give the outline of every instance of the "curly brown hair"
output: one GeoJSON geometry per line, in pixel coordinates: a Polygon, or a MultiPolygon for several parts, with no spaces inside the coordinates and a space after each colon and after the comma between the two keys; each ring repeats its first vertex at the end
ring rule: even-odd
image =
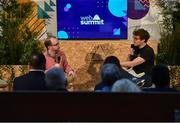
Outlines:
{"type": "Polygon", "coordinates": [[[145,44],[147,42],[150,37],[150,36],[147,30],[141,28],[139,29],[134,30],[133,35],[135,36],[139,36],[141,40],[145,40],[145,44]]]}

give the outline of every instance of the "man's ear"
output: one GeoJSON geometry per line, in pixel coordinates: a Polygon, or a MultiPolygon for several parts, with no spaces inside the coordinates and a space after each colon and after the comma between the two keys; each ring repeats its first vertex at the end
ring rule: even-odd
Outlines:
{"type": "Polygon", "coordinates": [[[140,40],[145,43],[145,39],[140,40]]]}
{"type": "Polygon", "coordinates": [[[48,51],[50,48],[50,46],[48,46],[47,49],[48,51]]]}

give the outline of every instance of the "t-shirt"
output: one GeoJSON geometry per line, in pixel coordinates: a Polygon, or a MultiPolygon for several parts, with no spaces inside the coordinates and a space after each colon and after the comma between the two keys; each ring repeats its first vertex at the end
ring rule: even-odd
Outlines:
{"type": "MultiPolygon", "coordinates": [[[[70,71],[74,71],[73,70],[69,64],[68,63],[65,53],[63,51],[59,51],[60,60],[61,58],[59,65],[60,63],[60,67],[64,69],[64,72],[68,74],[70,71]]],[[[46,70],[50,69],[50,68],[54,67],[54,66],[56,63],[54,58],[50,57],[47,53],[48,52],[44,53],[44,55],[46,59],[46,70]]]]}
{"type": "Polygon", "coordinates": [[[148,45],[146,44],[143,48],[139,49],[137,56],[138,57],[140,57],[144,59],[145,61],[145,62],[141,64],[134,67],[133,68],[134,71],[138,74],[144,72],[145,72],[146,75],[151,75],[152,68],[154,67],[154,52],[152,48],[148,45]]]}

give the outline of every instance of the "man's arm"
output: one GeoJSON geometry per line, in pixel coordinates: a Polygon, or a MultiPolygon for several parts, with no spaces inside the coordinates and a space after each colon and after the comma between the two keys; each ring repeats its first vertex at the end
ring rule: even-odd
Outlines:
{"type": "Polygon", "coordinates": [[[144,60],[142,57],[138,57],[133,60],[131,61],[128,61],[120,63],[122,67],[133,67],[141,64],[145,62],[145,58],[144,60]]]}
{"type": "Polygon", "coordinates": [[[74,71],[68,63],[66,56],[64,52],[61,52],[61,58],[62,56],[61,61],[61,63],[63,68],[66,74],[67,72],[68,76],[73,76],[71,77],[75,78],[75,72],[74,71]]]}

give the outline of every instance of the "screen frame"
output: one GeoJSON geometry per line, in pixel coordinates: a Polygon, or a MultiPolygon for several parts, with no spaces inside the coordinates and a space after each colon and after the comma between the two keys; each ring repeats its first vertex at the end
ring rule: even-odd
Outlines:
{"type": "MultiPolygon", "coordinates": [[[[57,2],[59,1],[56,1],[56,19],[57,25],[56,23],[57,26],[56,27],[57,29],[56,36],[58,40],[69,41],[67,40],[71,41],[78,40],[78,41],[83,40],[88,40],[89,41],[94,40],[98,40],[102,41],[107,40],[112,40],[116,41],[123,40],[127,40],[128,38],[128,23],[129,25],[128,20],[128,13],[127,16],[127,33],[126,31],[127,37],[125,38],[73,38],[69,39],[69,38],[67,39],[63,39],[58,37],[58,9],[57,2]]],[[[127,14],[128,12],[128,0],[127,1],[127,14]]]]}

